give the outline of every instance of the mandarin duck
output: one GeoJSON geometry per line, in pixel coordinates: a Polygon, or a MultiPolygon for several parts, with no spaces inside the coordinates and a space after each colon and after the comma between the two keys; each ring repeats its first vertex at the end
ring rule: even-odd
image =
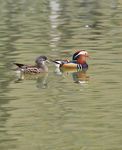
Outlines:
{"type": "Polygon", "coordinates": [[[68,71],[74,69],[81,70],[88,69],[88,64],[86,62],[86,57],[91,57],[87,54],[89,53],[85,50],[81,50],[77,51],[77,52],[73,54],[72,60],[70,61],[66,59],[58,60],[51,60],[58,65],[61,70],[62,68],[63,72],[64,70],[68,71]]]}
{"type": "Polygon", "coordinates": [[[49,62],[46,56],[40,56],[36,58],[35,63],[37,64],[33,65],[28,65],[16,63],[13,63],[18,66],[18,68],[12,69],[10,70],[16,71],[20,71],[21,73],[30,74],[44,73],[48,72],[48,68],[45,64],[45,62],[49,62]]]}

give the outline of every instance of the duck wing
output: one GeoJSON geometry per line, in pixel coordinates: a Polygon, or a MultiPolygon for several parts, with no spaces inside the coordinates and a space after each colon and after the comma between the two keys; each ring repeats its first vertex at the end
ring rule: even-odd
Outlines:
{"type": "Polygon", "coordinates": [[[42,72],[40,71],[42,70],[36,67],[27,67],[29,68],[25,68],[23,69],[22,67],[21,71],[24,73],[29,74],[34,74],[42,72]]]}
{"type": "Polygon", "coordinates": [[[32,68],[37,66],[35,65],[28,65],[17,63],[13,63],[16,65],[20,68],[29,68],[27,67],[32,68]]]}
{"type": "Polygon", "coordinates": [[[66,59],[57,59],[55,60],[50,60],[53,62],[57,64],[57,65],[61,65],[65,63],[68,63],[70,61],[66,59]]]}
{"type": "Polygon", "coordinates": [[[10,70],[17,71],[18,70],[24,73],[39,73],[40,72],[39,67],[38,69],[36,65],[27,65],[18,63],[14,63],[17,67],[18,65],[18,68],[12,69],[10,70]]]}

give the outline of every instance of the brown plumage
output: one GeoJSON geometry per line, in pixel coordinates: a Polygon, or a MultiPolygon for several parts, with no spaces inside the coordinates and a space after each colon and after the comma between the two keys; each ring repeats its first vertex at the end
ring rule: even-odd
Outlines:
{"type": "Polygon", "coordinates": [[[33,65],[28,65],[16,63],[13,63],[18,66],[18,68],[12,69],[11,70],[17,71],[17,70],[23,73],[32,74],[40,73],[44,72],[48,72],[48,68],[45,64],[45,62],[49,62],[46,56],[40,56],[36,58],[35,63],[37,64],[33,65]]]}

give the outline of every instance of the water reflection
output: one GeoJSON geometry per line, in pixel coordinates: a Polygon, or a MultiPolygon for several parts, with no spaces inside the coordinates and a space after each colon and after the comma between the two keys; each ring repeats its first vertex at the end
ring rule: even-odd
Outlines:
{"type": "MultiPolygon", "coordinates": [[[[90,78],[91,77],[87,76],[86,71],[87,73],[87,69],[77,71],[76,69],[71,69],[67,70],[67,69],[65,70],[64,68],[64,70],[57,68],[55,71],[56,74],[61,76],[65,78],[67,78],[72,77],[72,81],[74,81],[74,83],[79,84],[82,86],[84,86],[88,84],[90,78]]],[[[26,80],[34,80],[36,81],[35,86],[40,89],[44,89],[48,88],[48,77],[50,81],[51,80],[50,77],[51,79],[50,75],[52,75],[47,73],[37,74],[28,74],[18,73],[17,75],[16,73],[17,79],[16,81],[15,79],[15,83],[20,83],[25,81],[26,80]]],[[[54,82],[59,82],[55,80],[54,82]]],[[[54,75],[55,77],[55,74],[54,75]]]]}
{"type": "Polygon", "coordinates": [[[50,35],[51,39],[50,42],[50,46],[54,52],[55,51],[58,49],[56,47],[57,43],[60,39],[60,33],[57,29],[59,24],[59,16],[60,16],[58,12],[60,11],[60,3],[59,5],[58,1],[52,0],[51,2],[50,0],[50,5],[51,11],[50,18],[51,28],[50,35]]]}
{"type": "Polygon", "coordinates": [[[83,85],[84,84],[88,83],[89,79],[89,76],[86,75],[86,71],[82,71],[80,72],[76,72],[72,73],[73,81],[74,79],[75,83],[79,83],[83,85]]]}
{"type": "Polygon", "coordinates": [[[36,74],[31,75],[33,74],[25,74],[19,73],[17,74],[16,74],[18,78],[15,82],[16,83],[24,82],[24,80],[35,80],[36,82],[36,87],[40,89],[44,89],[48,88],[47,77],[48,79],[48,73],[36,74]]]}
{"type": "Polygon", "coordinates": [[[86,71],[87,73],[87,69],[79,70],[75,69],[65,68],[62,69],[56,68],[55,72],[57,73],[55,74],[62,75],[64,77],[69,78],[67,77],[72,76],[72,78],[74,82],[74,83],[78,83],[82,85],[86,85],[89,81],[89,78],[91,77],[87,76],[86,71]]]}

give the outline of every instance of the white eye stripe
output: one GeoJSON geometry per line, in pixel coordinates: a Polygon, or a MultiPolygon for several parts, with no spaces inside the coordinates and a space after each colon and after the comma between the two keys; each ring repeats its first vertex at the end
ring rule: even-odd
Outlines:
{"type": "Polygon", "coordinates": [[[75,57],[76,57],[82,54],[86,55],[86,52],[84,51],[82,51],[78,53],[75,57]]]}

